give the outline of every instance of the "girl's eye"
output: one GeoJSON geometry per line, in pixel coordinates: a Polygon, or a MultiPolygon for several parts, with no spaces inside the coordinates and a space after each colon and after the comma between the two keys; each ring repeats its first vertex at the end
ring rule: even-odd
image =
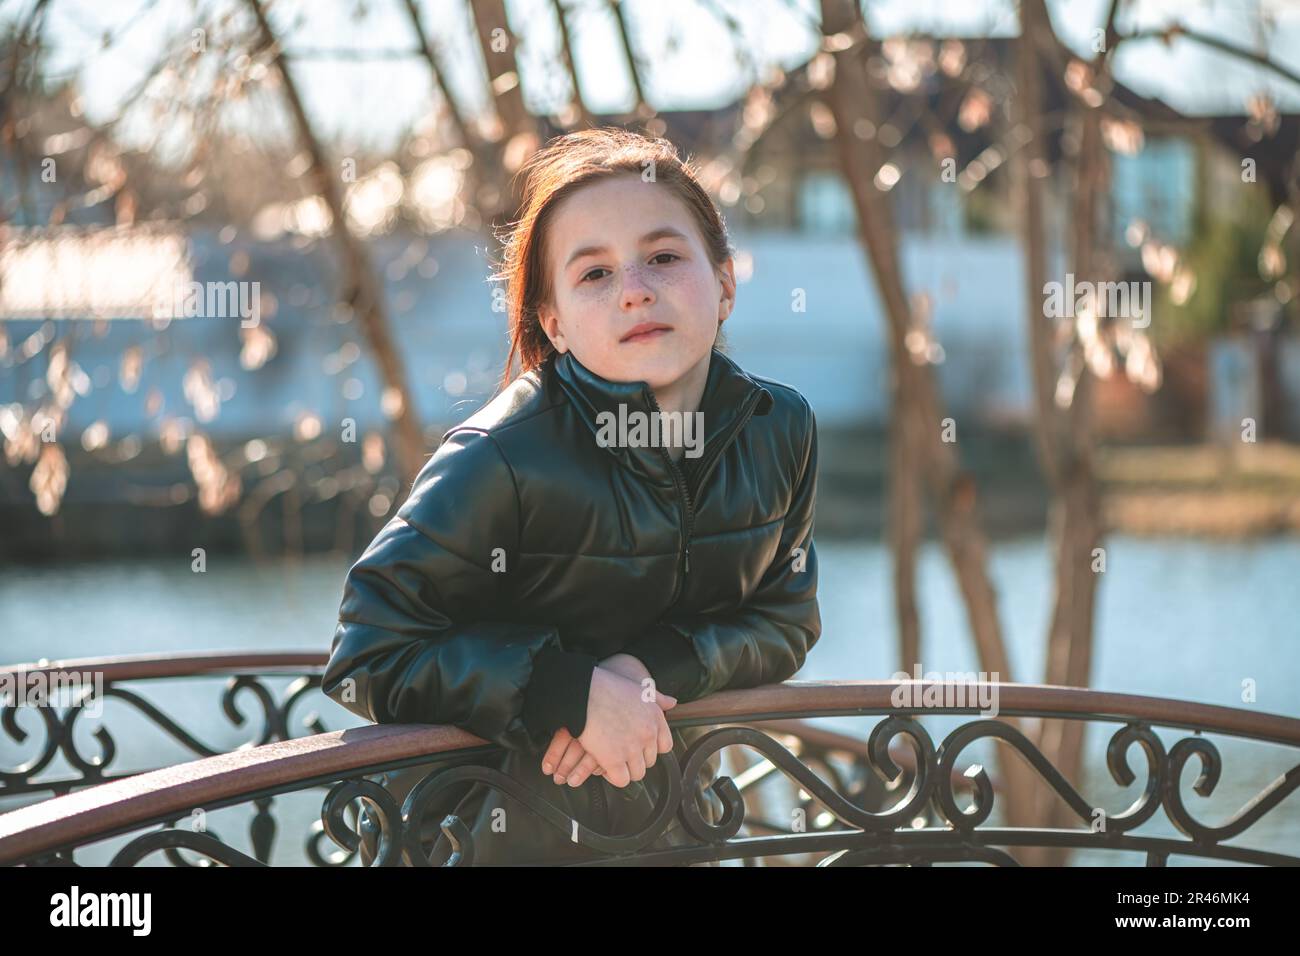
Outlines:
{"type": "MultiPolygon", "coordinates": [[[[597,281],[604,276],[597,276],[593,279],[596,273],[610,271],[602,267],[598,267],[585,274],[579,282],[587,282],[588,280],[597,281]]],[[[671,262],[682,258],[673,252],[662,252],[652,257],[652,263],[658,260],[662,257],[668,257],[671,262]]],[[[666,262],[660,264],[667,264],[666,262]]]]}

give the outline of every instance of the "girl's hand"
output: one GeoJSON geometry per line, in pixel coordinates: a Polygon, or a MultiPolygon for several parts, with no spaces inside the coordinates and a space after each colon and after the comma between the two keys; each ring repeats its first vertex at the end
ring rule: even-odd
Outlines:
{"type": "Polygon", "coordinates": [[[653,692],[639,681],[622,676],[603,666],[598,666],[593,672],[588,704],[588,718],[584,732],[577,740],[585,751],[568,780],[571,786],[580,785],[597,767],[612,785],[621,788],[644,778],[648,767],[654,766],[658,753],[671,752],[674,742],[663,713],[677,704],[676,699],[670,695],[653,692]]]}
{"type": "MultiPolygon", "coordinates": [[[[571,735],[567,728],[563,726],[556,730],[542,760],[542,769],[544,773],[550,773],[558,786],[564,784],[586,754],[585,749],[579,741],[571,735]]],[[[597,767],[593,772],[599,776],[601,770],[597,767]]]]}
{"type": "Polygon", "coordinates": [[[643,685],[646,679],[651,679],[650,673],[640,659],[632,655],[624,653],[617,653],[600,661],[597,666],[602,667],[643,685]]]}
{"type": "MultiPolygon", "coordinates": [[[[582,744],[570,734],[567,728],[561,727],[555,733],[542,759],[542,769],[544,773],[550,773],[558,786],[567,783],[572,787],[581,786],[590,775],[603,776],[603,771],[593,758],[583,764],[583,759],[587,754],[582,744]]],[[[648,702],[661,696],[666,698],[664,710],[674,705],[677,701],[669,695],[661,695],[653,689],[653,681],[647,668],[637,657],[627,654],[619,653],[600,661],[598,666],[638,683],[642,689],[642,700],[648,702]]],[[[647,767],[654,765],[656,754],[652,753],[647,756],[647,767]]]]}

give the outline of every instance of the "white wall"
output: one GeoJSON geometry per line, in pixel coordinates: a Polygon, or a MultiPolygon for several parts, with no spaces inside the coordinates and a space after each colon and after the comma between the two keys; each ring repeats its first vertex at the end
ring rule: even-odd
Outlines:
{"type": "MultiPolygon", "coordinates": [[[[733,241],[742,254],[752,255],[753,276],[739,286],[737,309],[725,327],[732,355],[747,369],[797,386],[812,401],[821,422],[845,424],[865,419],[881,423],[887,410],[887,340],[882,309],[860,245],[848,239],[821,239],[794,234],[735,235],[733,241]],[[806,290],[806,313],[791,311],[794,289],[806,290]]],[[[983,240],[906,237],[900,250],[909,293],[929,292],[933,305],[933,330],[945,353],[937,369],[949,412],[980,415],[1028,415],[1031,393],[1024,318],[1021,260],[1016,240],[995,238],[983,240]]]]}

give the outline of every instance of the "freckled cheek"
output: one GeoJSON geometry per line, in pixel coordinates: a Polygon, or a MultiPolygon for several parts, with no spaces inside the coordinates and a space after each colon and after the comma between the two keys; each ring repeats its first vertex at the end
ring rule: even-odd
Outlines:
{"type": "Polygon", "coordinates": [[[594,336],[604,339],[610,332],[611,320],[617,313],[615,293],[605,284],[592,284],[585,287],[568,290],[559,296],[558,308],[571,335],[586,340],[594,336]]]}
{"type": "Polygon", "coordinates": [[[575,307],[580,308],[592,308],[612,301],[617,295],[612,283],[608,282],[592,282],[579,284],[569,294],[575,307]]]}
{"type": "Polygon", "coordinates": [[[670,297],[680,306],[711,312],[715,307],[715,295],[716,291],[711,275],[707,271],[695,269],[667,270],[657,278],[658,287],[662,295],[670,297]]]}
{"type": "Polygon", "coordinates": [[[608,284],[593,284],[580,285],[560,295],[560,312],[565,316],[570,327],[578,334],[590,331],[600,325],[607,324],[609,315],[615,307],[616,303],[613,292],[608,288],[608,284]]]}

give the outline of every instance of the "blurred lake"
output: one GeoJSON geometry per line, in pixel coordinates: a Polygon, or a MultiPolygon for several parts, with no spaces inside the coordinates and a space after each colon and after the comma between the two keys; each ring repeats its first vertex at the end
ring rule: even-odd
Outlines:
{"type": "MultiPolygon", "coordinates": [[[[1092,686],[1103,690],[1176,698],[1300,717],[1300,539],[1273,538],[1238,541],[1112,537],[1107,540],[1106,569],[1099,587],[1092,686]],[[1256,700],[1243,704],[1243,681],[1254,680],[1256,700]]],[[[5,663],[143,653],[209,650],[329,650],[348,560],[331,554],[260,565],[242,557],[209,554],[206,573],[193,573],[187,553],[174,561],[129,561],[0,570],[0,660],[5,663]]],[[[797,679],[887,679],[897,670],[890,558],[881,542],[818,541],[823,634],[797,679]]],[[[1041,680],[1052,585],[1049,547],[1040,535],[992,543],[992,566],[1014,680],[1033,683],[1041,680]]],[[[926,671],[976,671],[978,667],[955,580],[939,543],[927,541],[920,555],[918,588],[923,631],[921,658],[926,671]]],[[[1210,798],[1199,798],[1189,788],[1200,766],[1193,760],[1184,771],[1183,793],[1196,816],[1217,826],[1296,762],[1296,750],[1210,734],[1224,758],[1223,778],[1210,798]]],[[[256,737],[261,722],[253,699],[241,699],[252,726],[234,727],[219,712],[223,678],[132,685],[212,748],[231,748],[256,737]]],[[[128,705],[110,700],[104,714],[119,751],[111,767],[118,772],[195,758],[128,705]]],[[[1088,775],[1080,790],[1113,816],[1137,798],[1144,775],[1141,752],[1129,752],[1139,782],[1120,789],[1105,772],[1104,747],[1119,724],[1092,723],[1087,734],[1088,775]]],[[[1300,794],[1293,794],[1234,844],[1300,853],[1300,794]]],[[[362,721],[318,693],[294,710],[297,722],[317,712],[329,730],[359,725],[362,721]]],[[[43,731],[29,716],[20,722],[32,735],[22,744],[0,733],[0,767],[10,768],[38,753],[43,731]]],[[[826,726],[865,735],[878,718],[824,718],[826,726]]],[[[1075,853],[1076,864],[1138,863],[1133,854],[1075,853]]],[[[936,744],[967,716],[922,719],[936,744]]],[[[76,734],[82,754],[97,755],[92,720],[82,719],[76,734]]],[[[301,807],[305,822],[320,811],[317,796],[303,794],[277,805],[301,807]]],[[[983,740],[965,750],[961,766],[990,760],[992,743],[983,740]]],[[[1161,812],[1141,832],[1175,836],[1161,812]]],[[[1185,734],[1163,729],[1157,731],[1168,747],[1185,734]]],[[[301,841],[279,841],[298,844],[282,850],[301,860],[301,841]]],[[[246,824],[226,824],[229,833],[246,835],[246,824]]],[[[278,692],[289,680],[276,677],[265,682],[278,692]]],[[[100,856],[98,849],[85,852],[87,863],[100,856]]]]}

